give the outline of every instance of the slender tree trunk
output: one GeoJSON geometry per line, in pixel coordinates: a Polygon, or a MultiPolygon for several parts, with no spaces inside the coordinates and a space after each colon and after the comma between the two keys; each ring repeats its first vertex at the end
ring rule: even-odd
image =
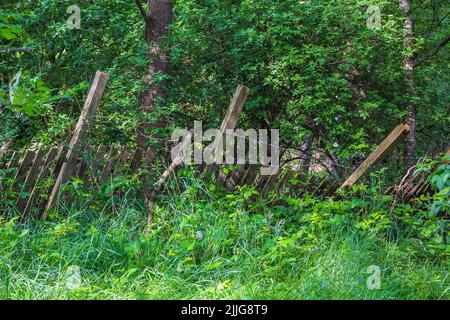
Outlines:
{"type": "MultiPolygon", "coordinates": [[[[148,0],[148,7],[147,12],[143,14],[145,21],[145,36],[149,49],[149,66],[147,75],[145,77],[144,81],[149,86],[140,94],[139,101],[142,112],[149,113],[153,112],[157,102],[163,98],[164,94],[164,82],[159,82],[155,83],[155,76],[159,74],[164,75],[168,73],[169,69],[169,61],[167,53],[161,50],[160,43],[161,39],[168,34],[168,27],[172,22],[173,18],[172,7],[172,0],[148,0]]],[[[148,120],[141,122],[137,130],[138,140],[138,148],[143,151],[148,141],[149,130],[152,126],[148,120]]]]}
{"type": "Polygon", "coordinates": [[[405,19],[404,24],[404,40],[406,55],[404,59],[404,66],[406,77],[408,92],[408,101],[407,105],[408,115],[405,122],[410,126],[410,131],[406,137],[405,160],[406,165],[410,167],[415,164],[416,150],[416,140],[417,110],[416,106],[413,101],[414,95],[414,75],[415,63],[412,51],[414,32],[414,23],[411,14],[411,0],[400,0],[400,8],[403,10],[405,19]]]}
{"type": "Polygon", "coordinates": [[[306,173],[308,172],[311,161],[311,139],[309,138],[308,137],[302,145],[299,151],[299,162],[297,167],[296,168],[297,171],[302,173],[306,173]]]}

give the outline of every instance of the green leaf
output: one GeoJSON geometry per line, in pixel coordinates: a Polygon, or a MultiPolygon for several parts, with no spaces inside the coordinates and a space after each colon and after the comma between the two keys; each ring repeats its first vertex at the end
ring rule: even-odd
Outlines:
{"type": "Polygon", "coordinates": [[[185,239],[180,242],[180,244],[181,248],[186,251],[192,251],[194,249],[195,245],[195,240],[193,239],[185,239]]]}
{"type": "Polygon", "coordinates": [[[12,40],[13,39],[17,38],[17,35],[10,31],[10,29],[0,29],[0,39],[12,40]]]}
{"type": "Polygon", "coordinates": [[[222,265],[222,262],[220,261],[215,261],[217,262],[206,264],[205,266],[207,270],[212,270],[217,268],[222,265]]]}

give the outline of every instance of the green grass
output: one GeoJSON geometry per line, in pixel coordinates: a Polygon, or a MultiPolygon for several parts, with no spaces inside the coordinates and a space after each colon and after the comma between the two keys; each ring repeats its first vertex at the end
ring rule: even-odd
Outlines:
{"type": "Polygon", "coordinates": [[[287,212],[278,205],[270,209],[262,203],[247,207],[244,200],[251,194],[244,190],[234,195],[220,195],[211,193],[206,186],[196,183],[187,183],[185,191],[180,195],[173,193],[161,199],[155,211],[155,220],[148,235],[143,233],[146,214],[140,202],[130,196],[116,204],[116,210],[94,203],[75,201],[72,207],[58,207],[59,216],[47,223],[30,223],[18,229],[12,222],[0,224],[0,299],[449,299],[448,259],[441,255],[430,254],[416,238],[398,236],[391,240],[381,232],[358,228],[358,214],[344,206],[339,213],[329,214],[325,202],[318,201],[311,207],[302,202],[300,208],[294,206],[287,212]],[[371,264],[381,267],[381,289],[369,290],[367,286],[368,268],[371,264]],[[81,287],[69,289],[67,285],[73,265],[80,268],[82,278],[81,287]]]}

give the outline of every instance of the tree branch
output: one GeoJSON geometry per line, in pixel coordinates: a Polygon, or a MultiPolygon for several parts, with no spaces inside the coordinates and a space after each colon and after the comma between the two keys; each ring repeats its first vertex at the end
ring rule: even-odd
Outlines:
{"type": "Polygon", "coordinates": [[[434,56],[439,53],[439,51],[447,45],[450,41],[450,35],[448,35],[441,41],[431,53],[427,55],[418,62],[417,62],[416,66],[418,66],[430,59],[434,56]]]}
{"type": "Polygon", "coordinates": [[[135,0],[135,2],[138,8],[141,15],[144,19],[147,23],[149,19],[149,18],[141,2],[141,0],[135,0]]]}
{"type": "Polygon", "coordinates": [[[422,35],[427,36],[434,31],[436,31],[434,30],[442,25],[442,24],[450,14],[450,13],[447,13],[444,17],[439,20],[435,25],[430,26],[430,28],[422,35]]]}
{"type": "Polygon", "coordinates": [[[433,53],[433,55],[438,53],[443,47],[447,45],[447,44],[450,40],[450,35],[446,36],[446,38],[442,40],[440,44],[438,45],[433,53]]]}
{"type": "Polygon", "coordinates": [[[9,107],[23,107],[23,105],[6,103],[7,102],[0,101],[0,107],[4,107],[2,106],[9,107]]]}

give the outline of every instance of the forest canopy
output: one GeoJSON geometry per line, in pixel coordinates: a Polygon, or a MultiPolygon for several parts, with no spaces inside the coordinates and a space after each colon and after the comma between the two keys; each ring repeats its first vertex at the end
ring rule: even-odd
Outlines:
{"type": "MultiPolygon", "coordinates": [[[[174,20],[164,44],[170,56],[170,72],[151,81],[161,81],[167,77],[168,94],[151,118],[168,128],[192,126],[192,119],[204,120],[212,127],[217,126],[236,85],[242,82],[252,89],[252,93],[243,114],[242,126],[254,128],[280,128],[283,146],[297,148],[307,139],[345,159],[355,154],[365,155],[389,132],[406,117],[408,100],[413,100],[417,107],[418,121],[417,137],[419,154],[424,154],[434,147],[442,146],[448,134],[449,121],[448,112],[448,49],[440,43],[448,37],[447,7],[445,1],[413,1],[411,10],[415,25],[414,39],[410,48],[405,49],[403,35],[404,17],[397,1],[274,1],[270,0],[210,1],[174,1],[174,20]],[[409,93],[403,63],[406,54],[412,54],[417,64],[414,73],[415,89],[412,97],[409,93]],[[367,24],[369,6],[378,6],[381,13],[380,27],[369,28],[367,24]]],[[[82,28],[66,29],[68,1],[10,2],[2,1],[1,47],[27,47],[33,51],[17,52],[1,50],[2,86],[1,101],[10,101],[8,86],[20,71],[20,78],[14,104],[20,105],[21,116],[14,117],[4,110],[1,138],[4,142],[12,137],[32,137],[45,143],[63,138],[72,127],[88,84],[96,70],[105,70],[113,75],[96,132],[100,139],[108,139],[112,134],[126,142],[135,140],[133,127],[141,118],[137,97],[143,83],[147,57],[143,21],[133,1],[80,1],[82,28]]]]}

